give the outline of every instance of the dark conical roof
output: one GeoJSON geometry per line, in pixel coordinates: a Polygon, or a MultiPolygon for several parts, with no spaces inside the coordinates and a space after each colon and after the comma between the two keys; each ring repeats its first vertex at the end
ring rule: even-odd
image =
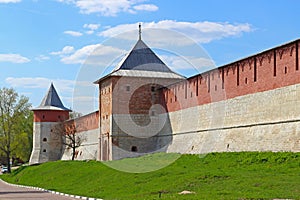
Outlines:
{"type": "Polygon", "coordinates": [[[150,48],[149,48],[140,38],[134,47],[125,59],[120,63],[118,68],[116,69],[119,70],[142,70],[146,71],[167,72],[172,72],[150,48]]]}
{"type": "Polygon", "coordinates": [[[97,84],[108,77],[113,76],[123,76],[144,77],[165,78],[180,79],[184,79],[185,77],[174,72],[142,41],[140,37],[139,39],[133,48],[126,57],[123,58],[123,59],[111,73],[93,82],[97,84]]]}
{"type": "Polygon", "coordinates": [[[53,84],[51,82],[51,85],[46,95],[43,99],[40,105],[40,106],[33,110],[65,110],[69,111],[71,110],[65,107],[64,106],[57,93],[56,89],[55,89],[53,84]]]}

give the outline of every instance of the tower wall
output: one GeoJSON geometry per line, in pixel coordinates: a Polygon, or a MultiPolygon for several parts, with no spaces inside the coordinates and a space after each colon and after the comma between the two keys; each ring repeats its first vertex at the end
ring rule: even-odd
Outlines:
{"type": "Polygon", "coordinates": [[[64,120],[68,119],[69,115],[69,111],[45,110],[34,110],[33,138],[33,148],[29,163],[30,164],[41,163],[49,161],[53,161],[61,159],[62,153],[62,137],[61,135],[63,130],[60,127],[60,126],[64,120]]]}
{"type": "Polygon", "coordinates": [[[134,157],[148,153],[163,151],[165,151],[165,144],[167,141],[160,139],[160,135],[162,135],[164,130],[169,127],[163,127],[169,123],[162,124],[161,121],[160,114],[165,113],[164,107],[159,104],[161,99],[159,90],[160,88],[171,84],[178,81],[178,79],[167,78],[143,77],[124,77],[120,78],[114,77],[112,84],[112,114],[109,118],[111,121],[111,133],[110,137],[112,142],[111,146],[112,152],[111,159],[114,160],[129,157],[134,157]]]}

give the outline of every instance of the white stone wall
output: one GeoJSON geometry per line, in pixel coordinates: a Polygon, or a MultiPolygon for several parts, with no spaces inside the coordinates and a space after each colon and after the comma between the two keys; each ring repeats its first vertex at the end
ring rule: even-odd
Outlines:
{"type": "Polygon", "coordinates": [[[215,151],[290,151],[300,152],[300,84],[290,86],[263,92],[238,97],[224,101],[204,105],[169,113],[170,122],[170,126],[172,130],[171,138],[171,142],[168,148],[167,152],[194,153],[205,153],[215,151]]]}
{"type": "MultiPolygon", "coordinates": [[[[75,150],[79,152],[78,153],[75,159],[76,160],[96,160],[98,156],[99,142],[99,136],[100,130],[98,129],[92,129],[94,130],[90,130],[77,133],[75,134],[77,135],[83,139],[84,139],[80,147],[79,147],[75,150]]],[[[72,156],[72,149],[65,147],[64,148],[64,152],[62,158],[62,160],[71,160],[72,156]]]]}
{"type": "Polygon", "coordinates": [[[56,134],[55,130],[55,126],[60,123],[54,122],[34,122],[33,129],[33,148],[30,159],[29,164],[41,163],[49,161],[53,161],[58,160],[61,158],[62,152],[62,143],[60,135],[56,134]]]}

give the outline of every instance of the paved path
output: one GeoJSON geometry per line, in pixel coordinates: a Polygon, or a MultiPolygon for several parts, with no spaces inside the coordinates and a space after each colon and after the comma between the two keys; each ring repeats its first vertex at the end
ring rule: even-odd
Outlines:
{"type": "Polygon", "coordinates": [[[37,190],[33,189],[25,188],[14,186],[9,185],[4,182],[1,179],[0,182],[0,200],[74,200],[75,198],[68,197],[55,194],[50,194],[52,193],[37,190]]]}

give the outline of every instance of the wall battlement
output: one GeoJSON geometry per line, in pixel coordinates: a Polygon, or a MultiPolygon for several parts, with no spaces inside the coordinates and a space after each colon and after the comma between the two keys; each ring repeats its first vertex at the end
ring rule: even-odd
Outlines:
{"type": "Polygon", "coordinates": [[[243,59],[189,78],[186,80],[172,85],[167,88],[163,89],[162,93],[167,110],[171,112],[195,106],[228,99],[248,94],[252,94],[257,92],[261,92],[300,83],[299,54],[299,47],[300,39],[278,47],[277,47],[243,59]]]}

